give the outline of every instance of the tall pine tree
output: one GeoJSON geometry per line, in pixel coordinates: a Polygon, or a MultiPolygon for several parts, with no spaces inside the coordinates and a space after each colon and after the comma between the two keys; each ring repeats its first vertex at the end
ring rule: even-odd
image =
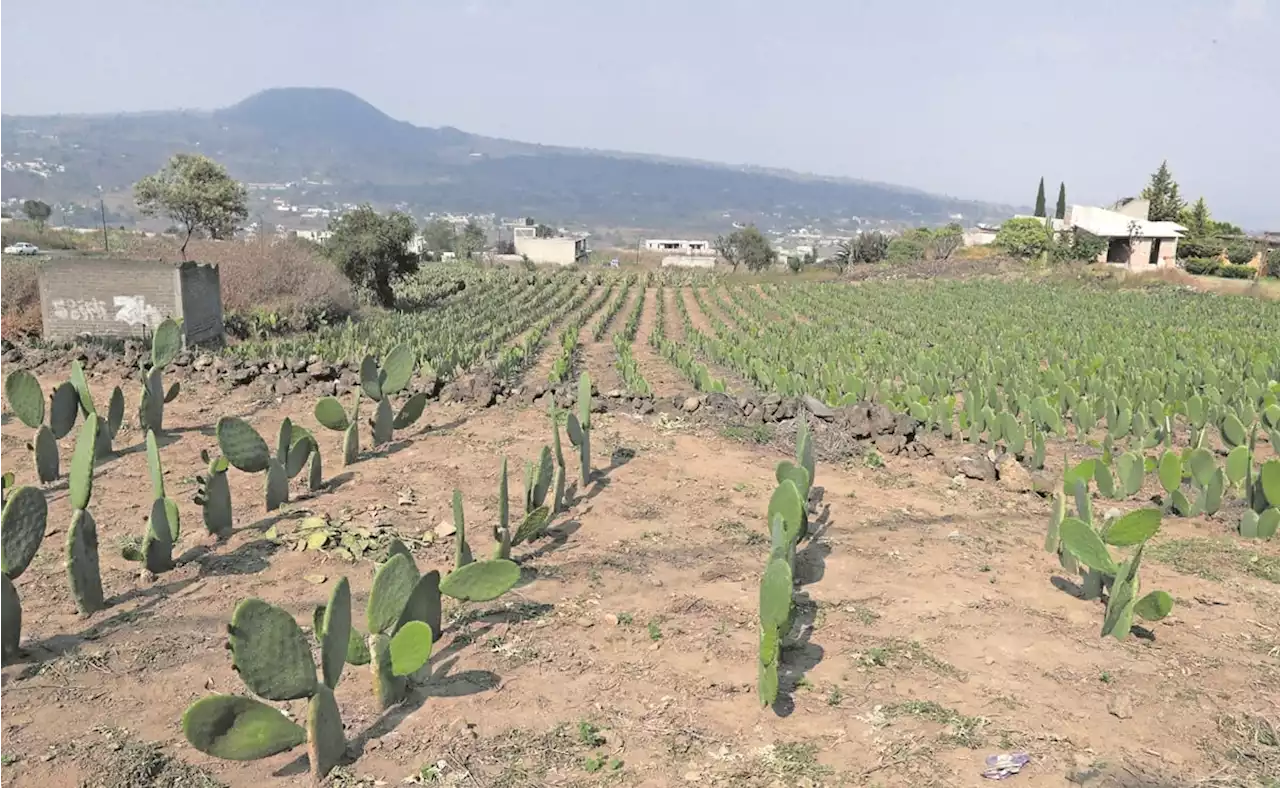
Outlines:
{"type": "Polygon", "coordinates": [[[1180,196],[1178,184],[1174,180],[1165,160],[1152,176],[1147,187],[1141,193],[1141,197],[1150,203],[1148,218],[1153,221],[1178,221],[1185,204],[1180,196]]]}
{"type": "Polygon", "coordinates": [[[1046,200],[1044,180],[1042,175],[1039,184],[1035,206],[1034,216],[1039,217],[1046,217],[1046,200]]]}
{"type": "Polygon", "coordinates": [[[1058,195],[1055,216],[1058,220],[1064,220],[1066,212],[1066,198],[1065,183],[1060,181],[1060,187],[1058,195]]]}

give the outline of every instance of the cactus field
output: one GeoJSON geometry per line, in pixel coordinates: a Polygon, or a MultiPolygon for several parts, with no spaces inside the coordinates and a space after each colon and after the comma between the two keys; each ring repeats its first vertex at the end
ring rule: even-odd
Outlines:
{"type": "Polygon", "coordinates": [[[1262,300],[1024,280],[833,282],[646,272],[539,272],[434,266],[400,288],[400,307],[307,334],[236,341],[223,350],[186,349],[172,320],[139,346],[6,349],[0,446],[4,477],[0,587],[3,596],[2,781],[11,786],[593,786],[767,788],[778,786],[962,786],[983,784],[990,756],[1028,754],[1012,785],[1280,787],[1280,305],[1262,300]]]}

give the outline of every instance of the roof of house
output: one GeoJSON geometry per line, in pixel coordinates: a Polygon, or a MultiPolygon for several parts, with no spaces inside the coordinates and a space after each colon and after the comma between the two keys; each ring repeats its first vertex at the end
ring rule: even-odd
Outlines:
{"type": "Polygon", "coordinates": [[[1186,228],[1173,221],[1154,221],[1136,218],[1111,210],[1090,206],[1071,205],[1068,215],[1072,225],[1100,237],[1115,237],[1178,238],[1187,232],[1186,228]]]}

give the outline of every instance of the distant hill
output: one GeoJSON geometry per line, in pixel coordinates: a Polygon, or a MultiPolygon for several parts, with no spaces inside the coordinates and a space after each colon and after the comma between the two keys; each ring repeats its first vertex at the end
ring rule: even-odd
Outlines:
{"type": "Polygon", "coordinates": [[[176,151],[200,151],[224,163],[235,178],[254,183],[308,181],[307,198],[315,201],[403,203],[418,211],[444,210],[537,216],[594,226],[696,228],[726,227],[730,221],[767,220],[768,225],[804,219],[829,221],[847,217],[938,223],[959,212],[969,221],[1008,216],[1009,207],[945,197],[891,185],[662,157],[531,144],[470,134],[450,127],[426,128],[395,120],[350,92],[326,88],[273,88],[228,107],[211,111],[183,110],[104,115],[4,116],[0,137],[6,168],[2,195],[68,202],[95,199],[98,184],[108,192],[127,192],[137,179],[158,169],[176,151]],[[20,163],[44,161],[33,168],[20,163]]]}

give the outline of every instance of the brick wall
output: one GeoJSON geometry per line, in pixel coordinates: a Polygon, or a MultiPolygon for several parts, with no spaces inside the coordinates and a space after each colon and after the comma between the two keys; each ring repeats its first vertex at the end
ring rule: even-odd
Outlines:
{"type": "Polygon", "coordinates": [[[44,338],[55,341],[69,340],[81,335],[117,338],[146,338],[165,318],[179,319],[191,315],[190,325],[184,320],[189,342],[221,340],[222,320],[218,273],[216,267],[189,263],[179,266],[163,263],[102,258],[67,258],[54,258],[41,267],[39,282],[44,338]]]}

